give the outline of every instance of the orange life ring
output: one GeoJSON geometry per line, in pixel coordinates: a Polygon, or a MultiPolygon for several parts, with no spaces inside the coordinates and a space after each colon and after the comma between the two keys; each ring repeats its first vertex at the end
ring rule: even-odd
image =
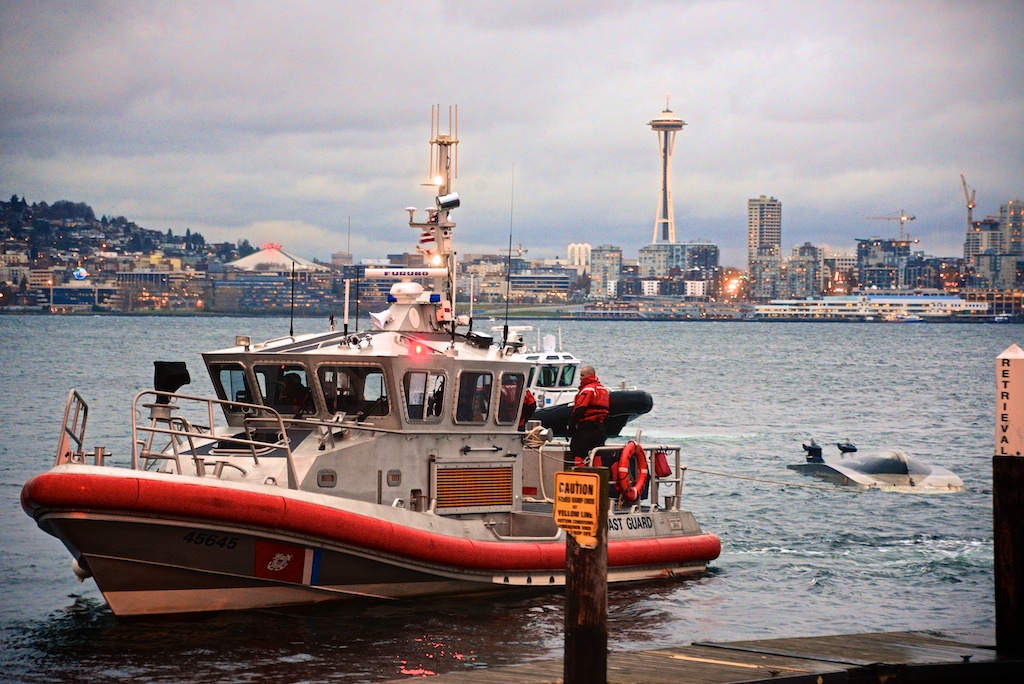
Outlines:
{"type": "Polygon", "coordinates": [[[611,475],[623,499],[631,503],[640,499],[648,478],[648,465],[646,456],[641,446],[630,440],[625,446],[618,461],[611,464],[611,475]],[[630,480],[630,467],[635,458],[637,474],[635,482],[630,480]]]}

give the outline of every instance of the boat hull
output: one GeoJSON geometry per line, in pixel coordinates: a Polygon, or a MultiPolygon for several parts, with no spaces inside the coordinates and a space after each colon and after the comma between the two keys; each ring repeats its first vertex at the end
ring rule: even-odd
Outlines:
{"type": "MultiPolygon", "coordinates": [[[[565,538],[537,539],[499,538],[480,524],[479,536],[467,535],[471,522],[360,502],[328,501],[321,495],[245,485],[228,486],[121,469],[62,466],[31,479],[22,490],[22,505],[43,530],[63,541],[83,571],[92,575],[114,613],[120,617],[296,606],[362,599],[403,599],[565,586],[565,538]]],[[[699,573],[721,552],[718,537],[695,530],[684,512],[666,510],[633,517],[635,524],[621,524],[623,537],[609,540],[609,582],[630,581],[699,573]]]]}

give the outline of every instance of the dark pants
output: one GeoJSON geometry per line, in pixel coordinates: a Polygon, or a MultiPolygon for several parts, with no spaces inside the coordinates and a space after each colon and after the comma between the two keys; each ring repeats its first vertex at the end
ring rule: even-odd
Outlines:
{"type": "Polygon", "coordinates": [[[602,422],[590,421],[579,423],[571,439],[569,452],[565,458],[566,467],[574,465],[576,456],[585,460],[591,449],[605,445],[605,432],[602,422]]]}

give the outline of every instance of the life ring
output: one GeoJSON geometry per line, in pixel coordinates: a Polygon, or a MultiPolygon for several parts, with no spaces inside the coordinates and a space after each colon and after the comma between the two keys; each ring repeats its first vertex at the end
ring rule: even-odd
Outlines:
{"type": "Polygon", "coordinates": [[[630,440],[623,449],[620,458],[611,465],[611,475],[624,501],[631,503],[640,499],[648,478],[648,465],[646,456],[641,446],[630,440]],[[630,480],[631,465],[635,459],[636,464],[635,468],[637,473],[635,482],[630,480]]]}

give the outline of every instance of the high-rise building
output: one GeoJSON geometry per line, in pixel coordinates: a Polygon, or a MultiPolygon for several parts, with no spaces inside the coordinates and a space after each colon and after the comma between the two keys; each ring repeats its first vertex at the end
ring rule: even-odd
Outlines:
{"type": "Polygon", "coordinates": [[[621,278],[622,265],[623,261],[621,248],[610,245],[600,245],[592,249],[591,256],[591,281],[590,296],[595,299],[604,299],[615,298],[618,293],[618,284],[621,278]]]}
{"type": "Polygon", "coordinates": [[[720,254],[718,246],[706,241],[695,241],[672,244],[654,244],[643,247],[639,251],[638,267],[640,278],[665,277],[671,275],[673,270],[689,276],[695,271],[699,272],[700,279],[709,280],[715,277],[718,271],[720,254]]]}
{"type": "Polygon", "coordinates": [[[1004,253],[1016,255],[1024,254],[1024,204],[1018,198],[1000,206],[999,222],[1004,253]]]}
{"type": "Polygon", "coordinates": [[[868,239],[857,239],[857,274],[860,287],[866,289],[903,289],[906,285],[906,267],[912,241],[873,237],[868,239]]]}
{"type": "Polygon", "coordinates": [[[775,198],[762,195],[758,198],[748,200],[748,239],[747,246],[748,270],[759,255],[776,254],[781,255],[781,219],[782,211],[781,202],[775,198]]]}
{"type": "Polygon", "coordinates": [[[964,257],[965,265],[974,266],[976,255],[987,253],[1003,253],[1002,242],[1003,237],[1000,227],[999,220],[994,217],[989,217],[985,219],[972,222],[971,229],[967,232],[964,245],[964,257]]]}
{"type": "Polygon", "coordinates": [[[568,245],[567,257],[570,267],[576,270],[578,276],[590,272],[592,246],[588,243],[572,243],[568,245]]]}
{"type": "Polygon", "coordinates": [[[671,186],[672,158],[675,136],[686,125],[684,121],[673,113],[666,102],[666,109],[651,120],[648,125],[657,133],[661,162],[661,183],[657,215],[654,228],[653,244],[671,244],[676,242],[675,234],[674,215],[671,186]]]}

